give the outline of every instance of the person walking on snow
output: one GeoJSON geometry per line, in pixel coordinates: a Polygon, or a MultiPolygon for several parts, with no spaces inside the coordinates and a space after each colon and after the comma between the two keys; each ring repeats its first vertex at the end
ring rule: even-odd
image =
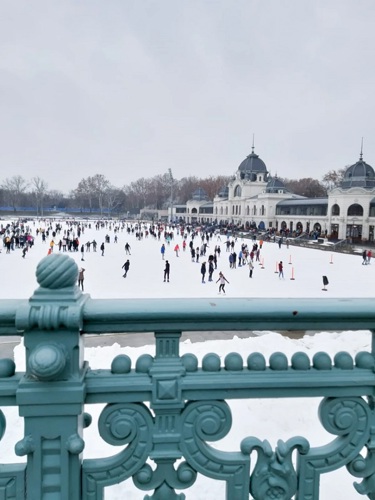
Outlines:
{"type": "Polygon", "coordinates": [[[281,260],[278,265],[279,273],[279,279],[283,278],[284,279],[283,267],[283,263],[281,260]]]}
{"type": "Polygon", "coordinates": [[[127,277],[127,273],[129,269],[130,265],[130,263],[128,259],[123,265],[122,268],[124,269],[124,273],[123,277],[125,278],[127,277]]]}
{"type": "Polygon", "coordinates": [[[125,251],[126,255],[131,255],[130,251],[131,249],[131,248],[128,242],[125,245],[125,251]]]}
{"type": "Polygon", "coordinates": [[[101,253],[102,251],[101,256],[104,256],[105,247],[104,242],[103,242],[100,247],[101,253]]]}
{"type": "Polygon", "coordinates": [[[219,293],[220,295],[221,291],[225,294],[225,283],[228,283],[229,285],[229,282],[225,277],[222,272],[219,272],[219,277],[216,283],[220,282],[219,289],[219,293]]]}
{"type": "Polygon", "coordinates": [[[165,244],[163,243],[160,250],[162,258],[162,260],[164,260],[165,250],[165,244]]]}
{"type": "Polygon", "coordinates": [[[176,244],[174,248],[175,254],[176,252],[176,257],[180,256],[179,255],[179,252],[180,248],[178,244],[176,244]]]}
{"type": "Polygon", "coordinates": [[[169,282],[170,270],[170,265],[167,259],[165,263],[164,274],[164,282],[169,282]]]}

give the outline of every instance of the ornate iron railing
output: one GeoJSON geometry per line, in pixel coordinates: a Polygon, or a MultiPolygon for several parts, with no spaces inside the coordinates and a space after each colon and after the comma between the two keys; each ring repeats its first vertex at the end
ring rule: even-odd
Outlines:
{"type": "MultiPolygon", "coordinates": [[[[16,454],[27,458],[25,463],[0,465],[0,499],[24,500],[98,500],[104,498],[104,488],[131,478],[139,490],[150,491],[149,500],[186,498],[175,491],[190,488],[199,473],[226,483],[226,499],[243,500],[251,497],[257,500],[282,499],[314,500],[319,498],[319,482],[321,474],[346,466],[352,476],[363,479],[353,487],[360,493],[375,499],[375,481],[374,352],[360,352],[354,358],[346,352],[338,352],[332,360],[327,353],[320,352],[311,359],[304,353],[295,353],[289,361],[283,353],[274,352],[267,361],[261,353],[249,353],[246,360],[238,353],[227,353],[222,367],[219,355],[212,353],[205,355],[201,367],[193,354],[179,355],[179,341],[182,331],[291,330],[311,329],[318,330],[375,330],[375,299],[277,300],[252,299],[142,300],[94,300],[81,292],[76,285],[78,270],[74,261],[65,255],[51,255],[41,260],[36,273],[39,286],[30,300],[5,300],[0,302],[0,335],[23,334],[26,354],[26,372],[18,373],[12,359],[0,359],[0,406],[18,406],[20,415],[24,418],[24,436],[15,446],[16,454]],[[304,437],[295,436],[273,449],[267,441],[245,436],[235,452],[218,451],[207,443],[223,438],[231,428],[231,412],[226,400],[243,398],[308,397],[322,397],[319,414],[322,426],[335,437],[328,445],[313,448],[304,437]],[[105,332],[155,332],[155,355],[142,355],[135,361],[121,354],[114,358],[110,369],[91,370],[83,358],[83,334],[105,332]],[[100,436],[109,444],[120,447],[121,451],[110,457],[98,459],[81,459],[84,446],[84,428],[90,424],[90,416],[84,412],[85,404],[106,404],[98,423],[100,436]],[[250,459],[254,454],[255,466],[250,468],[250,459]]],[[[0,410],[0,437],[4,435],[6,424],[4,414],[0,410]]]]}

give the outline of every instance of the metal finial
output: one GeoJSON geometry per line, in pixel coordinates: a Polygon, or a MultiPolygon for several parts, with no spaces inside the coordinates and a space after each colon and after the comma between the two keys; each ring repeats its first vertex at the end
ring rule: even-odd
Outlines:
{"type": "Polygon", "coordinates": [[[252,153],[254,153],[254,132],[253,134],[252,149],[252,153]]]}
{"type": "Polygon", "coordinates": [[[363,160],[363,138],[362,136],[361,144],[360,159],[361,160],[363,160]]]}

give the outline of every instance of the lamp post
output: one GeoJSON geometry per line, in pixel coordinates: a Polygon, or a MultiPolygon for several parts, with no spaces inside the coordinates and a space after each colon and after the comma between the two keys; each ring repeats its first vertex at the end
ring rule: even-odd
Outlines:
{"type": "Polygon", "coordinates": [[[173,181],[174,181],[171,169],[170,167],[168,170],[170,181],[170,187],[171,191],[170,196],[170,223],[174,222],[173,221],[173,181]]]}

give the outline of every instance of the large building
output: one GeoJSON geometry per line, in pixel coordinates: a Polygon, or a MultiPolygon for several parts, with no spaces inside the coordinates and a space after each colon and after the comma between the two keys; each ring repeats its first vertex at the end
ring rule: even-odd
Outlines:
{"type": "Polygon", "coordinates": [[[286,230],[295,235],[305,232],[326,235],[335,239],[344,239],[349,238],[353,241],[374,241],[375,213],[375,173],[373,168],[363,160],[362,151],[358,161],[347,169],[340,186],[331,189],[326,198],[306,198],[289,192],[278,176],[271,176],[264,162],[254,151],[254,146],[251,153],[244,159],[227,186],[223,187],[213,201],[209,201],[202,190],[197,190],[187,204],[173,207],[173,218],[183,220],[188,223],[196,222],[203,223],[231,223],[248,228],[286,230]]]}

